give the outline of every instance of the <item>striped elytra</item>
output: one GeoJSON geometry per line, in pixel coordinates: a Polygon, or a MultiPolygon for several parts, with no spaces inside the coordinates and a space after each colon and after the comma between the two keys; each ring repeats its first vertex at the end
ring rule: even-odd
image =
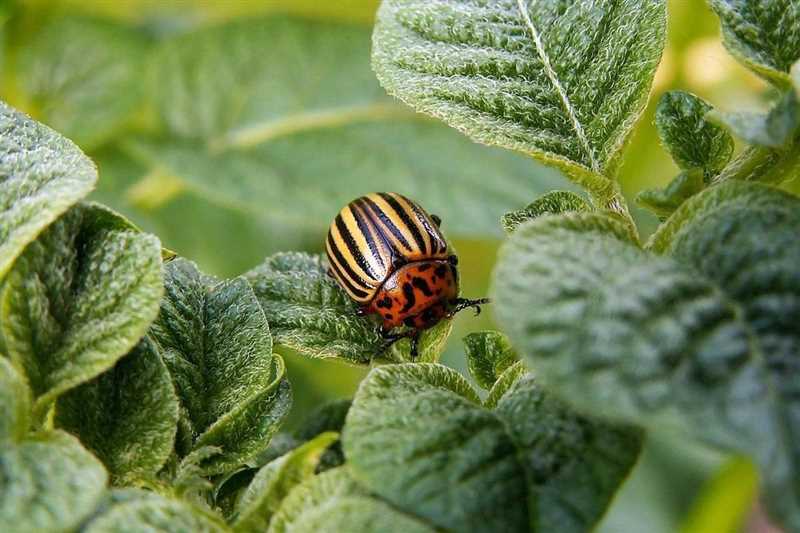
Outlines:
{"type": "Polygon", "coordinates": [[[422,260],[447,258],[447,244],[432,216],[416,203],[398,193],[374,193],[356,199],[343,208],[335,218],[329,229],[326,246],[329,263],[336,279],[354,301],[363,304],[369,303],[381,286],[399,265],[422,260]]]}
{"type": "Polygon", "coordinates": [[[382,333],[390,343],[405,337],[412,339],[411,356],[416,357],[419,332],[467,307],[474,307],[479,311],[479,305],[489,301],[484,299],[470,300],[459,298],[457,258],[448,251],[447,243],[439,228],[440,219],[427,213],[419,204],[397,193],[373,193],[353,200],[339,212],[331,224],[326,243],[330,274],[359,306],[360,313],[378,316],[382,323],[382,333]],[[404,326],[409,329],[400,333],[392,333],[393,329],[404,326]]]}

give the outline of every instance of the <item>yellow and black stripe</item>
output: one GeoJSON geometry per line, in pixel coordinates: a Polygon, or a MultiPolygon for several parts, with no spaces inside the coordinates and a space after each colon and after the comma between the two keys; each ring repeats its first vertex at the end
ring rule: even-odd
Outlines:
{"type": "Polygon", "coordinates": [[[361,303],[368,303],[382,284],[392,273],[397,262],[409,262],[447,257],[447,244],[437,225],[429,214],[413,201],[397,193],[373,193],[354,200],[341,210],[332,223],[327,236],[326,249],[332,273],[352,298],[361,303]]]}

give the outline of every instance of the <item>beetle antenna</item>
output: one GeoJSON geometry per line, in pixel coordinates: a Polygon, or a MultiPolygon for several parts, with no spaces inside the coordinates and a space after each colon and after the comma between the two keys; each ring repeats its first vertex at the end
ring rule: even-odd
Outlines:
{"type": "Polygon", "coordinates": [[[475,316],[479,315],[481,311],[481,305],[488,304],[492,302],[489,298],[473,299],[469,299],[459,298],[453,301],[455,305],[450,314],[451,316],[463,310],[471,307],[475,307],[475,316]]]}

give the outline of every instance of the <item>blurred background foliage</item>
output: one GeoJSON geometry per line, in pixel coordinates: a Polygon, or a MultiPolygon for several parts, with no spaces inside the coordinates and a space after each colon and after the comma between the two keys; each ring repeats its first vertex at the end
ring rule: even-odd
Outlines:
{"type": "MultiPolygon", "coordinates": [[[[196,261],[205,271],[221,277],[236,276],[281,249],[321,252],[327,224],[342,205],[358,195],[376,190],[394,190],[407,194],[444,219],[444,229],[459,253],[466,296],[483,296],[502,233],[497,219],[506,211],[522,207],[546,190],[572,188],[560,175],[521,156],[472,144],[454,131],[416,114],[387,98],[369,69],[370,27],[378,0],[59,0],[0,0],[0,97],[72,138],[98,163],[101,179],[94,198],[118,209],[183,256],[196,261]]],[[[600,528],[601,532],[738,531],[752,516],[758,477],[747,459],[722,457],[663,435],[652,435],[639,463],[600,528]]],[[[773,96],[764,83],[734,61],[720,45],[718,22],[702,0],[670,0],[669,44],[656,77],[651,103],[632,137],[622,171],[622,185],[643,235],[653,231],[657,219],[634,206],[633,197],[644,188],[666,185],[678,169],[659,144],[652,118],[659,95],[670,88],[692,91],[722,109],[762,109],[773,96]]],[[[332,362],[309,360],[286,354],[295,396],[292,422],[323,401],[351,395],[366,370],[332,362]]],[[[492,327],[491,312],[478,317],[458,316],[443,362],[465,371],[461,337],[468,332],[492,327]]]]}

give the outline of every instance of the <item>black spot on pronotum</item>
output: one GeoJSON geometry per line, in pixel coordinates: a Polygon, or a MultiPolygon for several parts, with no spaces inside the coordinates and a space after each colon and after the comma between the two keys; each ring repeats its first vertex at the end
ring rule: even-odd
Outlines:
{"type": "Polygon", "coordinates": [[[392,306],[392,301],[390,297],[386,296],[385,297],[378,301],[376,304],[377,307],[380,308],[390,309],[392,306]]]}
{"type": "Polygon", "coordinates": [[[403,294],[406,300],[405,304],[402,309],[402,312],[405,312],[409,310],[415,305],[416,301],[414,291],[412,285],[409,283],[403,283],[402,288],[403,294]]]}
{"type": "Polygon", "coordinates": [[[415,277],[412,281],[412,286],[420,290],[427,298],[433,295],[433,294],[429,287],[427,283],[424,279],[419,277],[415,277]]]}
{"type": "Polygon", "coordinates": [[[426,263],[421,265],[416,269],[420,272],[424,272],[430,269],[433,266],[429,263],[426,263]]]}
{"type": "Polygon", "coordinates": [[[393,317],[394,316],[390,313],[386,313],[384,316],[387,320],[391,320],[393,317]]]}
{"type": "Polygon", "coordinates": [[[437,267],[435,271],[434,271],[436,275],[443,278],[446,276],[447,272],[447,266],[443,264],[442,264],[437,267]]]}

